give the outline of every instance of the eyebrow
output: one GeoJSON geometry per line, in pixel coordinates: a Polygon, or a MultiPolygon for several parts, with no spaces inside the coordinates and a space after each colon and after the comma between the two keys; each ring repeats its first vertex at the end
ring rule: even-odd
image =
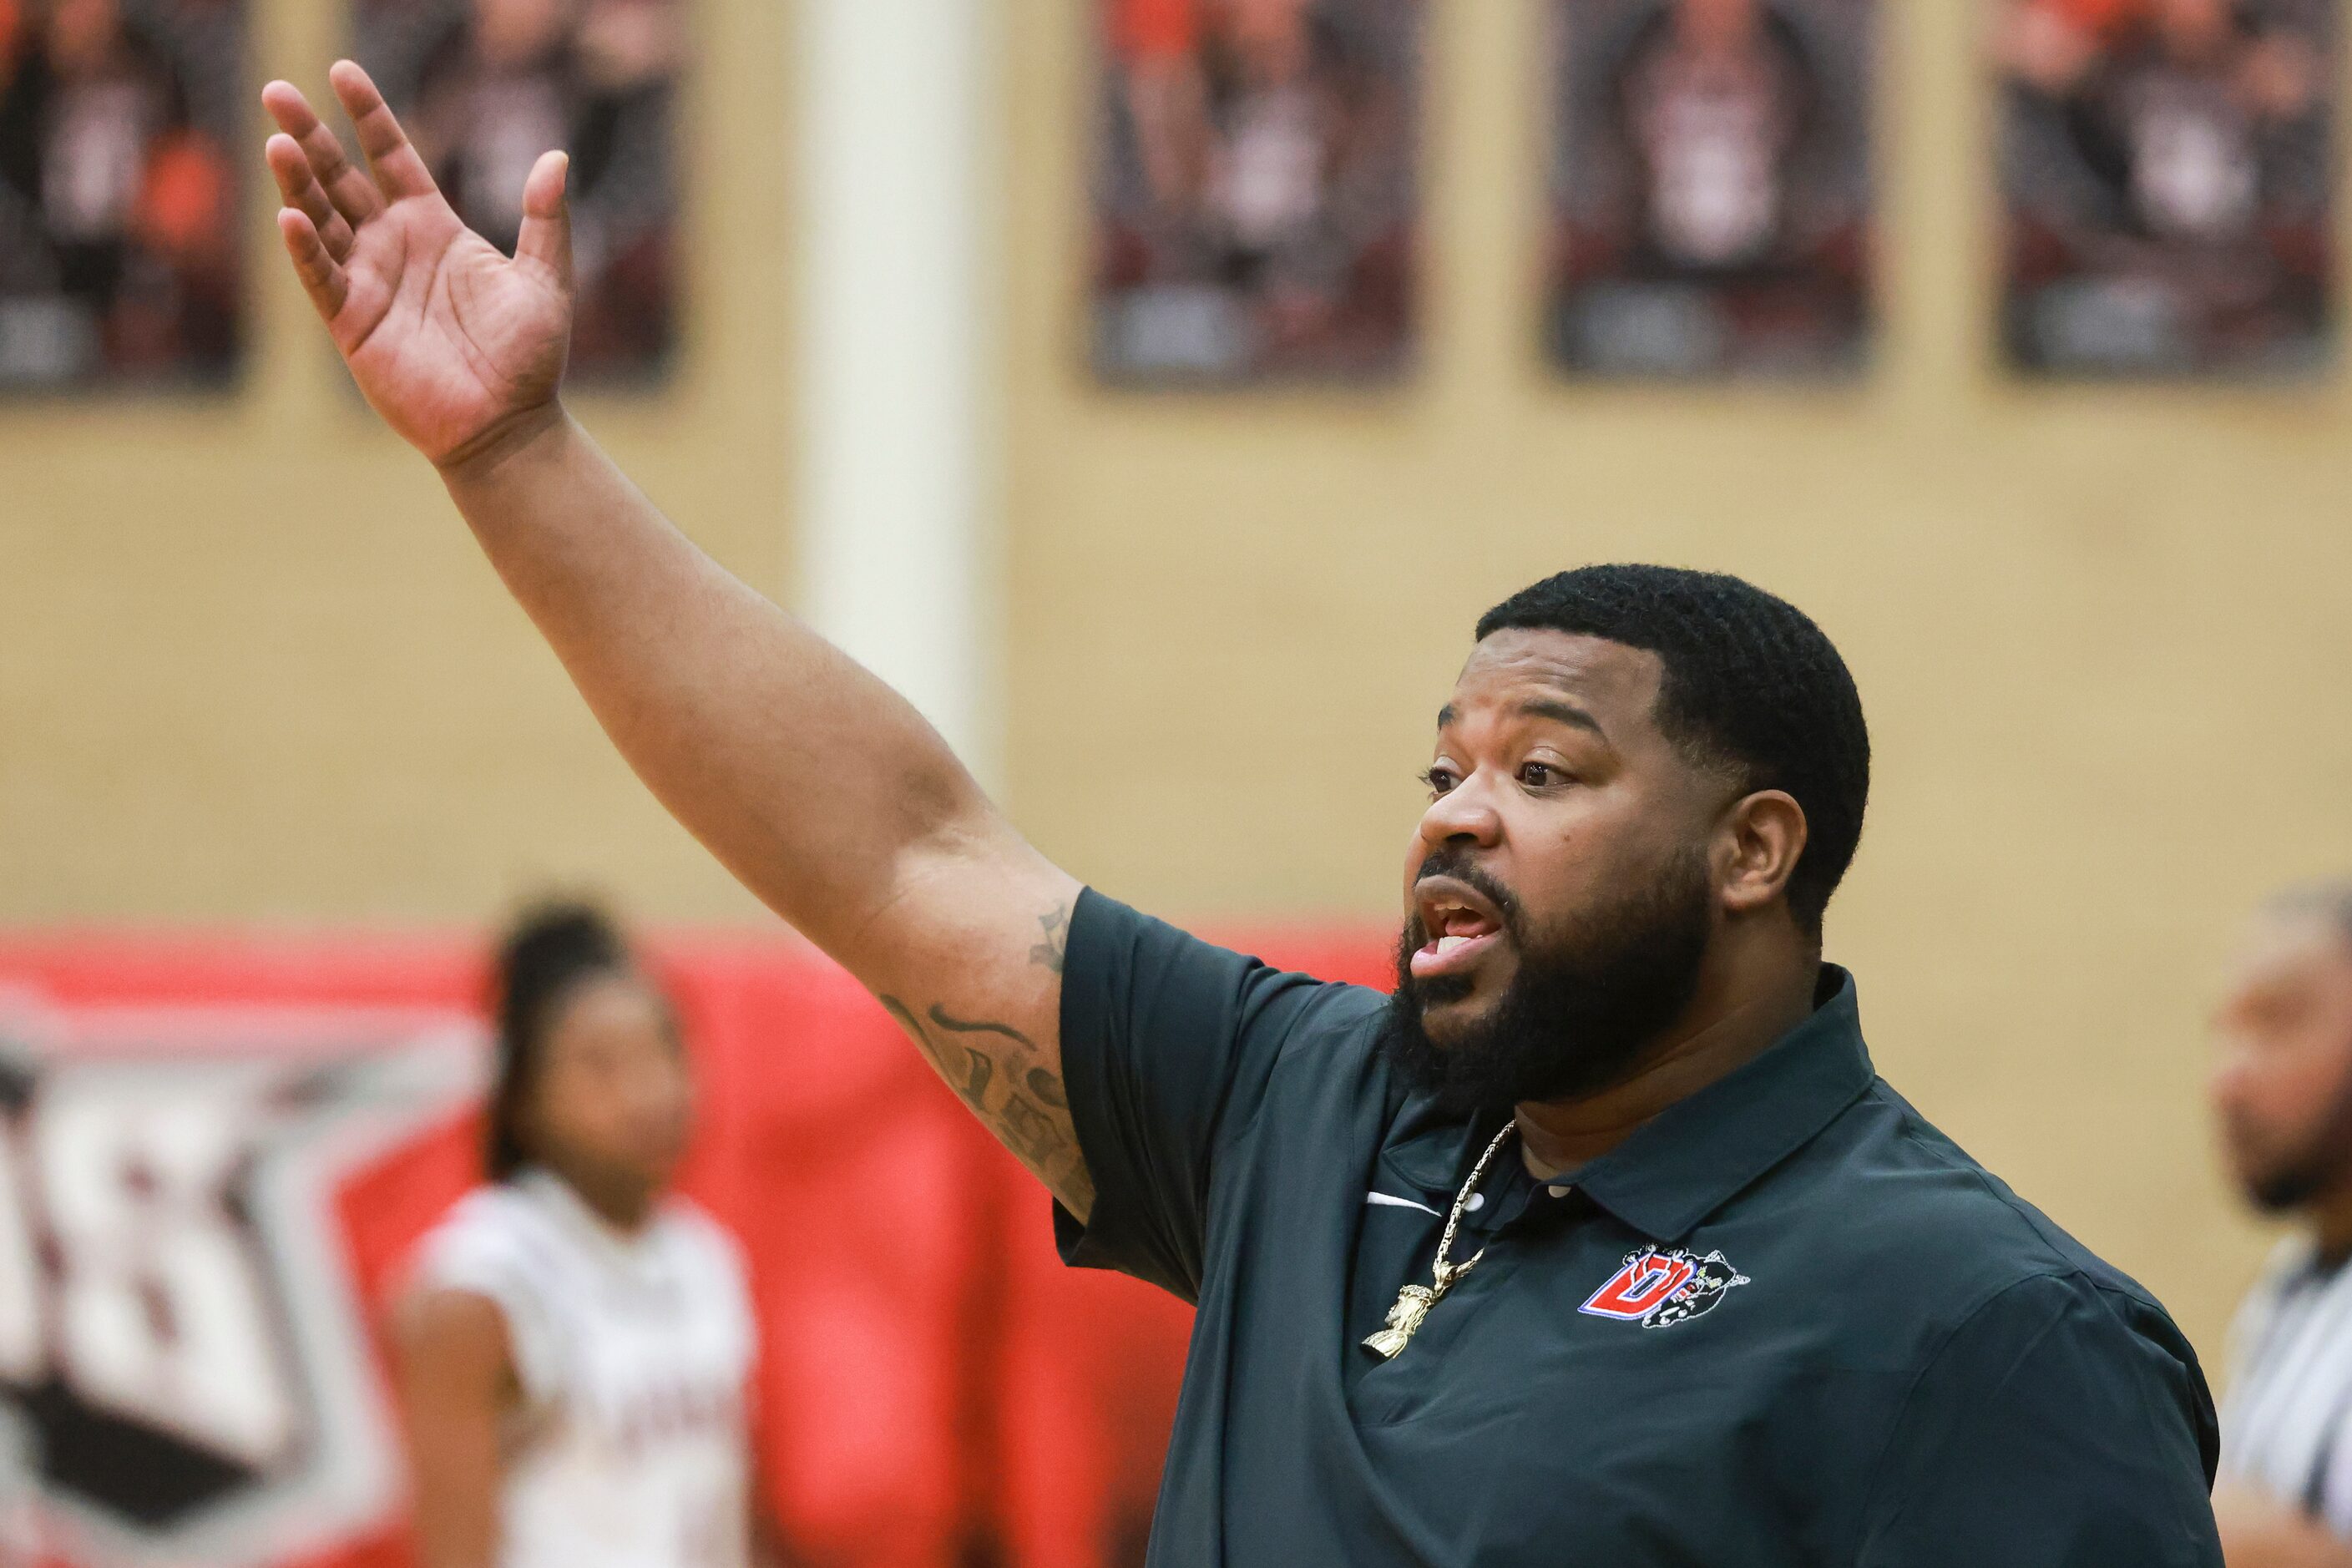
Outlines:
{"type": "Polygon", "coordinates": [[[1598,721],[1586,710],[1566,701],[1546,699],[1532,699],[1520,705],[1518,711],[1524,716],[1545,719],[1587,731],[1604,739],[1605,733],[1598,721]]]}
{"type": "MultiPolygon", "coordinates": [[[[1516,710],[1521,716],[1548,720],[1587,731],[1606,741],[1606,734],[1598,721],[1586,710],[1561,700],[1537,698],[1522,702],[1516,710]]],[[[1458,717],[1457,710],[1450,703],[1441,708],[1437,719],[1437,727],[1440,732],[1452,726],[1458,717]]]]}

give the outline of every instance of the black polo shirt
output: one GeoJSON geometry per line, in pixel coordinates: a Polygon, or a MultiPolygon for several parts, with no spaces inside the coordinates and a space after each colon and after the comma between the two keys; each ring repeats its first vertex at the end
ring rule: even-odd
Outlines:
{"type": "Polygon", "coordinates": [[[1199,1309],[1150,1551],[1158,1568],[1641,1564],[1905,1568],[2221,1568],[2208,1495],[2218,1437],[2196,1355],[2157,1302],[1986,1173],[1874,1075],[1848,975],[1825,966],[1817,1012],[1761,1057],[1663,1114],[1556,1192],[1529,1179],[1512,1145],[1494,1163],[1454,1256],[1489,1247],[1393,1363],[1363,1347],[1407,1281],[1426,1283],[1444,1212],[1498,1125],[1448,1121],[1398,1089],[1375,1045],[1381,994],[1276,972],[1087,892],[1074,915],[1066,967],[1061,1036],[1069,1100],[1097,1195],[1087,1224],[1056,1214],[1064,1258],[1161,1284],[1199,1309]]]}

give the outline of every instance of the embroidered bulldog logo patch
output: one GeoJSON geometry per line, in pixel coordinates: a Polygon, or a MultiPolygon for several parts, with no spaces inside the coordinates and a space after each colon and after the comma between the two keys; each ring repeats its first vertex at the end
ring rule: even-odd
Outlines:
{"type": "Polygon", "coordinates": [[[1718,1249],[1700,1258],[1685,1251],[1645,1248],[1628,1254],[1619,1270],[1580,1309],[1582,1313],[1642,1323],[1645,1328],[1665,1328],[1703,1315],[1714,1309],[1731,1289],[1751,1282],[1733,1268],[1718,1249]]]}

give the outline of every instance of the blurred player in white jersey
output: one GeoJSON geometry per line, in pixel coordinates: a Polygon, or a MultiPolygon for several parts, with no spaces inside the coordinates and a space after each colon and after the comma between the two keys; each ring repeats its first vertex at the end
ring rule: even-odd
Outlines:
{"type": "Polygon", "coordinates": [[[398,1321],[398,1373],[412,1451],[418,1539],[425,1568],[740,1568],[752,1557],[748,1399],[755,1334],[744,1269],[734,1244],[704,1212],[666,1189],[688,1136],[693,1086],[670,1009],[605,920],[585,908],[549,908],[526,918],[506,942],[498,975],[499,1071],[488,1114],[488,1184],[466,1197],[422,1246],[398,1321]]]}

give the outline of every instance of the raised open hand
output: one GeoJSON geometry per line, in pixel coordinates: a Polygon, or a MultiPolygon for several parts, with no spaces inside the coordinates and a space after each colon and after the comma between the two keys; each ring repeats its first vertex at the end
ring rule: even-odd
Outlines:
{"type": "Polygon", "coordinates": [[[297,272],[368,401],[396,431],[439,466],[459,461],[553,409],[568,353],[572,311],[570,220],[564,196],[569,161],[558,152],[541,157],[528,179],[518,252],[512,259],[463,225],[370,78],[353,62],[341,61],[329,72],[331,87],[354,125],[368,169],[357,169],[299,89],[280,80],[264,89],[263,102],[282,131],[268,142],[267,157],[285,202],[278,221],[297,272]]]}

